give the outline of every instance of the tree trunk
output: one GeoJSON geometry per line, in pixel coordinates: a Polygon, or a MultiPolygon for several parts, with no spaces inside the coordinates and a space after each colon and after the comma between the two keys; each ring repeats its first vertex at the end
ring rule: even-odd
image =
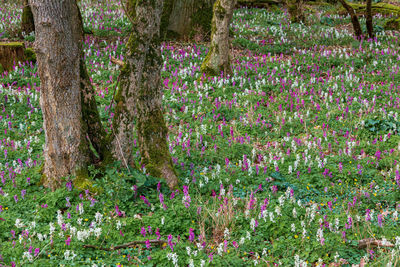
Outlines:
{"type": "Polygon", "coordinates": [[[17,65],[17,62],[23,62],[25,59],[25,52],[24,54],[25,48],[24,43],[20,42],[12,42],[8,43],[4,42],[0,42],[0,68],[4,70],[0,72],[2,72],[5,70],[9,71],[13,69],[13,66],[17,65]]]}
{"type": "Polygon", "coordinates": [[[34,16],[36,31],[36,38],[34,46],[37,56],[39,74],[41,81],[41,89],[40,102],[43,115],[43,120],[45,135],[43,177],[42,181],[45,187],[49,187],[53,190],[60,186],[61,178],[72,174],[79,176],[87,175],[86,169],[89,158],[89,150],[84,130],[85,126],[82,117],[80,80],[81,28],[79,24],[79,11],[75,0],[54,1],[50,0],[29,0],[34,16]]]}
{"type": "MultiPolygon", "coordinates": [[[[94,153],[90,153],[92,163],[96,163],[98,161],[109,161],[111,156],[110,148],[111,146],[106,139],[107,135],[103,126],[101,122],[99,113],[97,107],[95,96],[95,91],[91,83],[89,75],[86,66],[84,58],[84,53],[82,49],[80,57],[80,81],[82,104],[82,115],[83,121],[85,125],[85,132],[87,132],[87,139],[92,145],[99,157],[97,160],[94,153]]],[[[83,22],[80,10],[78,8],[79,16],[79,23],[81,30],[81,39],[85,38],[84,37],[83,28],[83,22]]]]}
{"type": "Polygon", "coordinates": [[[224,75],[231,74],[229,50],[230,50],[229,33],[229,28],[230,22],[232,18],[235,5],[235,0],[217,0],[214,5],[213,10],[212,28],[211,39],[210,47],[207,55],[204,61],[201,66],[201,71],[209,76],[214,76],[219,75],[222,71],[224,75]]]}
{"type": "Polygon", "coordinates": [[[373,28],[372,8],[372,0],[367,0],[366,7],[366,25],[368,34],[370,38],[372,38],[374,37],[373,28]]]}
{"type": "Polygon", "coordinates": [[[303,0],[287,0],[286,3],[286,4],[290,18],[292,23],[296,23],[305,22],[305,19],[303,7],[303,0]]]}
{"type": "Polygon", "coordinates": [[[21,23],[21,30],[26,34],[24,35],[29,35],[30,33],[35,31],[34,17],[33,16],[31,8],[28,2],[28,0],[24,0],[23,3],[23,9],[21,23]]]}
{"type": "MultiPolygon", "coordinates": [[[[133,93],[130,87],[132,71],[135,70],[135,65],[129,64],[127,60],[121,71],[118,90],[115,96],[115,102],[116,106],[112,126],[112,135],[110,136],[110,140],[112,148],[112,154],[114,158],[120,161],[126,167],[130,166],[134,167],[133,152],[133,135],[135,112],[136,108],[133,93]]],[[[132,33],[131,34],[128,44],[128,48],[135,38],[132,33]]],[[[131,53],[128,49],[128,55],[131,53]]]]}
{"type": "MultiPolygon", "coordinates": [[[[170,188],[174,188],[178,186],[178,181],[169,152],[167,142],[167,136],[168,132],[163,115],[162,103],[161,70],[162,62],[160,46],[160,26],[163,4],[163,0],[144,0],[138,1],[132,0],[128,0],[128,14],[133,22],[133,30],[127,45],[128,49],[124,68],[122,73],[119,93],[116,97],[117,106],[116,117],[123,117],[119,122],[117,136],[131,136],[132,133],[130,124],[134,115],[136,106],[137,135],[142,159],[142,164],[144,164],[148,173],[153,176],[165,179],[170,188]],[[124,110],[129,111],[122,115],[121,114],[124,110]]],[[[114,147],[119,144],[113,143],[114,151],[119,149],[114,147]]]]}
{"type": "Polygon", "coordinates": [[[361,38],[363,34],[361,28],[358,18],[354,10],[346,1],[347,0],[339,0],[339,1],[343,6],[351,17],[352,25],[353,25],[354,33],[357,39],[359,39],[361,38]]]}
{"type": "Polygon", "coordinates": [[[215,0],[165,0],[163,10],[161,21],[161,36],[164,38],[187,39],[196,39],[198,40],[208,38],[211,31],[212,8],[215,0]]]}

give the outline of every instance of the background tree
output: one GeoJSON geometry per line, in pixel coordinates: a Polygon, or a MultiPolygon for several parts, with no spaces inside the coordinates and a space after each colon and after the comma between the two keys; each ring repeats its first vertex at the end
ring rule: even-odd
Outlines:
{"type": "Polygon", "coordinates": [[[206,36],[208,37],[211,31],[211,27],[212,11],[215,0],[165,0],[164,3],[161,21],[161,30],[163,38],[190,39],[196,35],[206,36]]]}
{"type": "Polygon", "coordinates": [[[163,114],[162,101],[161,74],[162,60],[161,55],[160,28],[163,5],[163,0],[128,0],[126,8],[127,15],[133,24],[133,29],[127,45],[126,61],[122,70],[120,85],[115,99],[117,104],[113,126],[114,130],[113,151],[114,155],[121,160],[131,160],[133,117],[136,117],[136,127],[142,162],[145,166],[148,173],[154,177],[165,178],[170,188],[175,188],[178,182],[167,144],[167,136],[168,132],[163,114]],[[125,158],[119,158],[119,154],[125,158]]]}
{"type": "Polygon", "coordinates": [[[24,0],[23,3],[23,9],[21,21],[21,31],[25,33],[27,35],[34,31],[35,29],[34,20],[31,8],[30,7],[28,0],[24,0]]]}
{"type": "Polygon", "coordinates": [[[373,28],[372,8],[372,0],[367,0],[366,7],[366,26],[369,37],[372,38],[374,37],[373,28]]]}
{"type": "Polygon", "coordinates": [[[286,0],[286,4],[290,18],[292,23],[296,23],[305,22],[305,18],[304,13],[303,0],[286,0]]]}
{"type": "Polygon", "coordinates": [[[363,35],[361,27],[357,16],[354,10],[346,1],[347,0],[338,0],[346,10],[348,13],[350,15],[354,31],[354,33],[357,39],[360,39],[362,36],[363,35]]]}
{"type": "Polygon", "coordinates": [[[223,75],[231,74],[230,57],[229,26],[233,15],[233,11],[235,6],[235,0],[217,0],[214,5],[213,10],[212,26],[210,47],[207,55],[204,61],[201,66],[201,71],[207,75],[212,76],[219,75],[221,71],[225,74],[223,75]]]}
{"type": "Polygon", "coordinates": [[[89,148],[86,138],[85,126],[82,120],[82,113],[80,79],[80,66],[82,27],[76,22],[80,20],[78,7],[75,0],[56,1],[48,0],[29,0],[34,15],[36,38],[34,46],[37,56],[39,74],[41,82],[41,88],[40,103],[43,115],[45,136],[44,161],[42,183],[53,190],[60,185],[62,177],[74,174],[78,176],[87,175],[86,169],[89,158],[89,148]]]}

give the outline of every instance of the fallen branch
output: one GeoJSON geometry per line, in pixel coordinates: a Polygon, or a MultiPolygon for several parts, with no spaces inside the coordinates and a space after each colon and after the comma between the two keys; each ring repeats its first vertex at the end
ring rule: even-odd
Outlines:
{"type": "Polygon", "coordinates": [[[393,247],[395,246],[391,243],[387,241],[379,240],[377,240],[373,238],[368,238],[359,241],[358,248],[363,249],[361,248],[374,247],[393,247]]]}
{"type": "Polygon", "coordinates": [[[277,5],[282,4],[282,1],[280,0],[238,0],[236,6],[241,7],[241,6],[254,7],[267,7],[270,5],[277,5]]]}
{"type": "Polygon", "coordinates": [[[123,61],[113,57],[112,55],[111,57],[111,62],[122,67],[124,67],[124,63],[123,61]]]}
{"type": "MultiPolygon", "coordinates": [[[[134,241],[127,243],[115,246],[112,246],[109,248],[100,247],[92,245],[88,245],[86,244],[82,246],[85,248],[91,248],[99,250],[112,251],[133,246],[133,245],[144,244],[147,242],[143,240],[137,240],[139,241],[134,241]]],[[[156,244],[161,245],[163,244],[168,242],[164,240],[148,240],[150,244],[156,244]]]]}

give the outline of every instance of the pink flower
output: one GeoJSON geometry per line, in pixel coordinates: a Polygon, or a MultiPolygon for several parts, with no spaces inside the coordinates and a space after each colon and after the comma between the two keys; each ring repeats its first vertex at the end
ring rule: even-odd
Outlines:
{"type": "Polygon", "coordinates": [[[65,244],[68,246],[70,246],[71,241],[71,237],[69,235],[68,238],[65,240],[65,244]]]}

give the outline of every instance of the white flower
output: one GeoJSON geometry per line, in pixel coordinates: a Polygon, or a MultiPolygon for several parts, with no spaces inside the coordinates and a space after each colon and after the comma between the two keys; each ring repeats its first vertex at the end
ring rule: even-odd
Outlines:
{"type": "Polygon", "coordinates": [[[231,239],[230,238],[230,233],[228,228],[225,228],[224,233],[224,238],[227,240],[231,239]]]}
{"type": "Polygon", "coordinates": [[[52,234],[55,230],[55,227],[52,222],[51,224],[50,222],[49,227],[50,227],[49,230],[51,236],[52,234]]]}
{"type": "Polygon", "coordinates": [[[26,250],[23,254],[23,259],[25,258],[29,259],[27,260],[31,262],[33,261],[33,256],[27,251],[26,250]]]}
{"type": "Polygon", "coordinates": [[[16,227],[19,228],[25,227],[24,226],[22,222],[20,218],[19,220],[17,217],[15,224],[16,227]]]}
{"type": "Polygon", "coordinates": [[[94,229],[94,235],[97,237],[95,238],[99,238],[101,234],[102,229],[99,227],[94,229]]]}
{"type": "Polygon", "coordinates": [[[96,222],[99,224],[101,223],[103,216],[100,212],[97,212],[95,215],[96,222]]]}
{"type": "Polygon", "coordinates": [[[81,230],[83,231],[78,231],[77,234],[77,238],[79,241],[83,241],[89,237],[90,233],[90,232],[86,230],[81,230]]]}
{"type": "Polygon", "coordinates": [[[73,251],[67,250],[64,252],[64,256],[65,260],[73,260],[76,256],[76,255],[73,251]]]}

